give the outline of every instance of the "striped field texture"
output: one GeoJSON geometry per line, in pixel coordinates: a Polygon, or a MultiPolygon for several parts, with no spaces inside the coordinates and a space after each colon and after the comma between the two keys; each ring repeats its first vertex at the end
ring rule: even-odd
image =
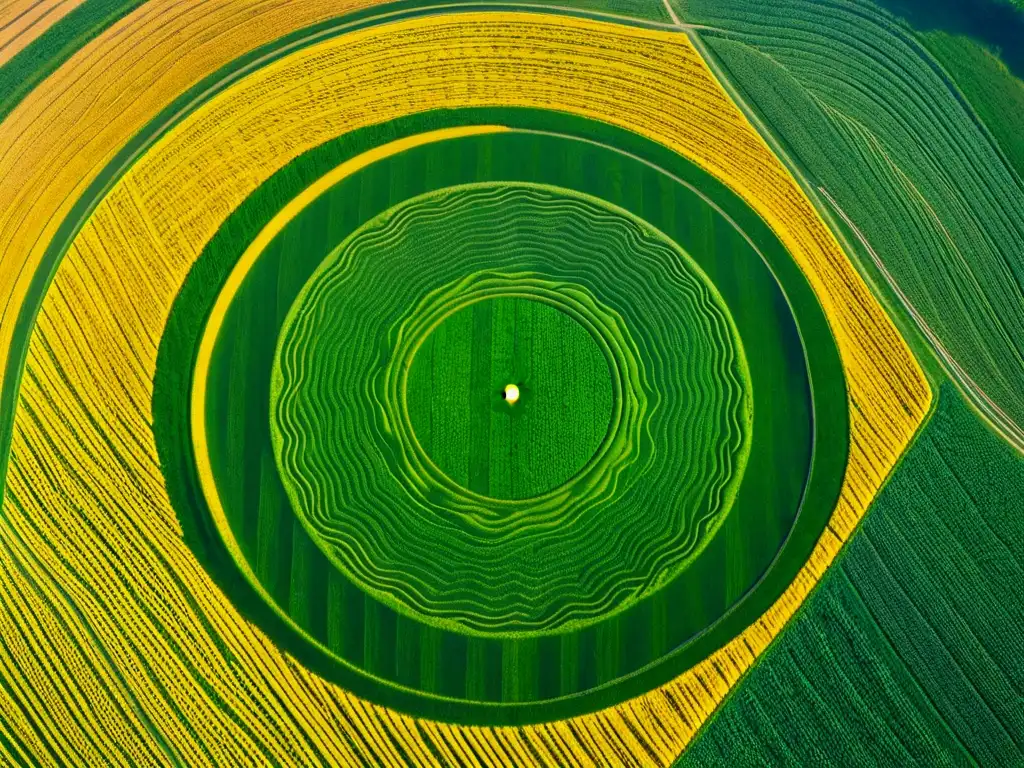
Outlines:
{"type": "Polygon", "coordinates": [[[1024,491],[1022,458],[982,426],[952,387],[945,385],[934,416],[819,589],[690,748],[679,766],[788,764],[861,766],[882,765],[1020,765],[1024,760],[1024,642],[1017,628],[1024,625],[1024,599],[1018,586],[1024,579],[1024,491]]]}
{"type": "Polygon", "coordinates": [[[14,0],[0,6],[0,66],[4,65],[58,21],[81,4],[84,0],[14,0]]]}
{"type": "Polygon", "coordinates": [[[1022,113],[1013,111],[1010,87],[1000,87],[1000,116],[989,129],[925,42],[870,0],[787,0],[755,7],[743,0],[690,0],[687,19],[716,27],[701,35],[727,77],[776,135],[819,195],[824,209],[843,225],[866,269],[892,294],[895,308],[913,321],[959,387],[1006,438],[1024,451],[1024,188],[1020,170],[992,135],[1004,118],[1018,127],[1022,113]]]}
{"type": "MultiPolygon", "coordinates": [[[[666,238],[594,200],[549,187],[489,184],[454,188],[407,201],[361,227],[329,257],[298,299],[282,335],[272,397],[277,455],[294,508],[346,572],[367,589],[431,622],[486,633],[535,633],[581,625],[630,605],[686,567],[718,526],[736,493],[750,446],[749,383],[737,333],[721,300],[691,259],[688,271],[671,267],[688,259],[666,238]],[[472,306],[467,325],[497,298],[511,293],[553,312],[588,323],[608,352],[602,379],[615,381],[611,425],[616,450],[601,449],[593,465],[555,492],[540,491],[494,504],[454,478],[437,477],[427,456],[412,449],[432,422],[429,416],[416,417],[402,372],[411,379],[418,371],[406,356],[442,317],[455,321],[454,308],[472,306]],[[406,489],[390,481],[387,455],[410,477],[408,487],[445,488],[443,501],[409,499],[406,489]],[[360,412],[364,380],[380,381],[376,396],[388,417],[375,423],[360,412]],[[375,374],[381,329],[395,327],[397,358],[375,374]],[[628,323],[580,289],[586,284],[605,287],[605,299],[634,322],[628,323]],[[402,286],[377,284],[401,272],[402,286]],[[549,276],[544,280],[529,276],[531,269],[549,276]]],[[[441,385],[445,397],[470,399],[474,347],[463,339],[436,369],[452,381],[441,385]]],[[[514,435],[501,439],[539,404],[526,401],[512,421],[490,418],[499,401],[468,411],[486,416],[505,453],[515,448],[514,435]]],[[[466,457],[449,465],[469,468],[471,446],[486,457],[466,418],[464,435],[440,435],[433,448],[466,446],[466,457]]],[[[520,369],[527,399],[537,378],[566,376],[564,372],[520,369]]],[[[552,453],[565,452],[565,436],[548,437],[527,421],[531,441],[552,440],[552,453]]],[[[540,415],[555,431],[584,409],[540,415]]],[[[534,341],[549,346],[541,360],[563,357],[562,339],[534,341]]],[[[480,357],[490,371],[491,343],[480,357]]],[[[448,418],[438,424],[457,429],[460,420],[448,418]]]]}

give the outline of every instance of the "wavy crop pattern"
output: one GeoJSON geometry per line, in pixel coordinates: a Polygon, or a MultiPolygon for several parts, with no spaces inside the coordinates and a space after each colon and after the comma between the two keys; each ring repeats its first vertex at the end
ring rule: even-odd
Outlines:
{"type": "MultiPolygon", "coordinates": [[[[243,77],[187,114],[125,169],[102,170],[111,156],[188,85],[282,34],[345,11],[338,2],[214,2],[190,5],[158,0],[125,17],[67,61],[0,124],[0,292],[5,302],[0,351],[31,333],[13,424],[0,533],[4,556],[0,564],[0,746],[10,763],[93,764],[544,764],[669,763],[798,608],[866,509],[930,407],[931,392],[911,354],[798,186],[715,80],[685,35],[547,15],[484,13],[427,16],[355,30],[296,49],[243,77]],[[690,159],[742,196],[784,242],[822,303],[841,353],[849,395],[850,457],[833,520],[797,579],[758,621],[685,675],[624,703],[572,719],[519,727],[475,728],[416,718],[365,701],[307,671],[241,616],[184,545],[153,442],[151,404],[157,349],[172,303],[190,268],[227,216],[264,180],[306,150],[345,132],[415,112],[478,105],[525,106],[564,111],[634,131],[690,159]],[[42,282],[56,268],[33,325],[7,322],[41,289],[32,282],[42,264],[42,282]],[[75,207],[85,188],[99,178],[97,209],[75,207]],[[196,40],[182,57],[182,39],[196,40]]],[[[4,391],[18,383],[5,368],[4,391]]]]}
{"type": "MultiPolygon", "coordinates": [[[[749,377],[736,331],[720,298],[690,259],[662,235],[625,214],[564,190],[499,184],[448,190],[401,204],[358,230],[329,258],[300,295],[283,332],[275,378],[278,457],[295,509],[348,573],[367,588],[425,616],[485,631],[533,632],[575,625],[626,607],[677,574],[720,525],[736,491],[749,451],[750,413],[749,377]],[[610,439],[588,469],[552,492],[521,500],[500,500],[450,483],[447,494],[431,497],[444,478],[431,478],[430,461],[405,447],[416,440],[408,426],[408,407],[388,407],[394,388],[375,393],[366,386],[382,363],[387,371],[407,369],[404,334],[390,331],[420,296],[452,284],[458,285],[415,309],[409,319],[423,317],[426,331],[460,305],[499,296],[532,297],[581,319],[603,343],[615,382],[610,439]],[[379,361],[379,338],[397,338],[394,358],[379,361]],[[574,283],[601,294],[603,313],[588,296],[574,297],[574,283]],[[399,287],[389,277],[404,275],[399,287]],[[377,426],[366,421],[376,411],[377,426]]],[[[540,371],[528,384],[544,390],[540,371]]]]}

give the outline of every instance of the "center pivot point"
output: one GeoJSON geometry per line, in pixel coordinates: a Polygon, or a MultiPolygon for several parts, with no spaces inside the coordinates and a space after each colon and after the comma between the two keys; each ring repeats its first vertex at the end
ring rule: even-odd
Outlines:
{"type": "Polygon", "coordinates": [[[515,404],[518,400],[520,396],[520,392],[518,386],[514,384],[507,384],[503,390],[502,397],[511,405],[515,404]]]}

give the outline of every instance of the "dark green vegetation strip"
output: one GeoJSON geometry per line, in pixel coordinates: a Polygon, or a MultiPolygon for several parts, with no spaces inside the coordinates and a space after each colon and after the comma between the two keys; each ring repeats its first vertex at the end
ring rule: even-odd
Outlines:
{"type": "MultiPolygon", "coordinates": [[[[687,20],[722,27],[725,33],[701,33],[701,38],[743,100],[760,116],[813,188],[824,187],[875,249],[885,269],[953,359],[967,371],[959,380],[979,409],[986,410],[988,397],[997,405],[988,414],[1007,437],[1024,447],[1024,244],[1024,186],[970,106],[912,32],[869,0],[793,0],[783,3],[753,3],[746,0],[690,0],[687,20]]],[[[863,249],[859,259],[877,282],[886,284],[863,249]]]]}
{"type": "MultiPolygon", "coordinates": [[[[566,716],[606,705],[659,685],[725,643],[774,601],[807,558],[834,505],[845,462],[847,426],[846,399],[838,354],[821,311],[803,276],[764,223],[722,185],[677,156],[630,133],[564,115],[514,110],[430,113],[323,145],[275,175],[226,222],[185,283],[161,343],[154,400],[158,445],[172,496],[191,546],[243,611],[306,664],[356,691],[405,710],[442,718],[479,722],[526,722],[566,716]],[[189,373],[204,313],[242,249],[283,203],[329,168],[373,144],[395,138],[394,130],[417,132],[463,121],[533,126],[594,137],[646,157],[700,187],[751,235],[787,290],[808,354],[818,435],[814,466],[799,518],[774,566],[768,569],[764,540],[785,534],[786,499],[800,488],[779,484],[785,474],[747,470],[737,505],[703,557],[685,574],[702,586],[671,585],[638,607],[637,620],[582,635],[570,645],[542,643],[533,656],[544,660],[529,687],[522,686],[523,655],[497,643],[417,639],[416,630],[372,604],[361,591],[329,578],[330,568],[312,542],[302,543],[274,471],[272,453],[243,430],[237,445],[245,462],[263,480],[239,479],[245,509],[266,508],[240,520],[243,541],[253,542],[258,573],[273,595],[314,637],[325,638],[331,654],[318,651],[289,630],[239,576],[205,516],[186,435],[189,373]],[[549,698],[593,688],[592,694],[524,707],[468,707],[438,700],[431,704],[398,688],[380,686],[385,678],[406,686],[438,686],[441,694],[511,702],[525,695],[549,698]],[[422,662],[427,642],[440,642],[441,659],[467,659],[441,671],[422,662]],[[734,603],[760,575],[758,586],[708,631],[693,635],[734,603]],[[352,664],[376,676],[376,683],[353,671],[352,664]],[[310,606],[334,605],[328,612],[310,606]]],[[[260,259],[255,269],[270,269],[263,284],[276,285],[281,297],[296,294],[314,267],[280,256],[310,250],[324,254],[360,223],[407,196],[405,185],[428,173],[439,184],[458,183],[464,175],[532,179],[560,156],[596,185],[612,185],[604,198],[629,208],[673,236],[692,253],[712,254],[737,232],[707,208],[703,218],[691,219],[677,184],[616,152],[612,163],[582,149],[549,157],[527,143],[516,152],[496,152],[482,140],[475,151],[459,151],[447,162],[418,160],[420,170],[395,177],[392,163],[377,163],[359,182],[359,206],[326,203],[307,228],[287,228],[275,244],[277,259],[260,259]]],[[[276,300],[273,294],[254,304],[243,303],[222,329],[223,338],[275,337],[291,300],[276,300]]],[[[754,299],[729,301],[747,349],[778,343],[775,323],[765,323],[765,306],[754,299]]],[[[265,425],[269,388],[268,377],[241,378],[234,391],[253,417],[240,417],[239,424],[265,425]]],[[[723,295],[742,296],[760,284],[734,273],[732,259],[712,259],[702,266],[723,295]]],[[[788,450],[799,449],[797,410],[781,421],[771,420],[772,407],[754,408],[761,428],[789,433],[788,450]]],[[[759,355],[749,360],[755,382],[772,376],[759,355]]],[[[804,365],[800,343],[786,347],[793,366],[804,365]]],[[[784,318],[790,311],[783,301],[769,310],[769,316],[784,318]]],[[[796,457],[778,456],[784,471],[796,457]]],[[[787,392],[793,385],[780,381],[774,391],[787,392]]],[[[761,395],[770,399],[774,388],[763,388],[761,395]]],[[[266,370],[272,355],[262,351],[266,370]]]]}
{"type": "Polygon", "coordinates": [[[1024,460],[984,428],[950,385],[942,386],[937,411],[854,537],[795,619],[734,692],[678,765],[790,765],[845,766],[974,764],[1004,766],[1024,764],[1024,519],[1024,460]]]}
{"type": "Polygon", "coordinates": [[[143,4],[145,0],[88,0],[52,26],[0,68],[0,121],[4,120],[23,98],[75,53],[113,24],[143,4]]]}

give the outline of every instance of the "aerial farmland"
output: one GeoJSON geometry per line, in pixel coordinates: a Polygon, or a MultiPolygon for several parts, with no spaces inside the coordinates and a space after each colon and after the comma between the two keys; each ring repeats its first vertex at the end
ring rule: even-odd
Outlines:
{"type": "Polygon", "coordinates": [[[1012,0],[447,0],[0,0],[0,766],[1024,766],[1024,8],[1012,0]]]}

